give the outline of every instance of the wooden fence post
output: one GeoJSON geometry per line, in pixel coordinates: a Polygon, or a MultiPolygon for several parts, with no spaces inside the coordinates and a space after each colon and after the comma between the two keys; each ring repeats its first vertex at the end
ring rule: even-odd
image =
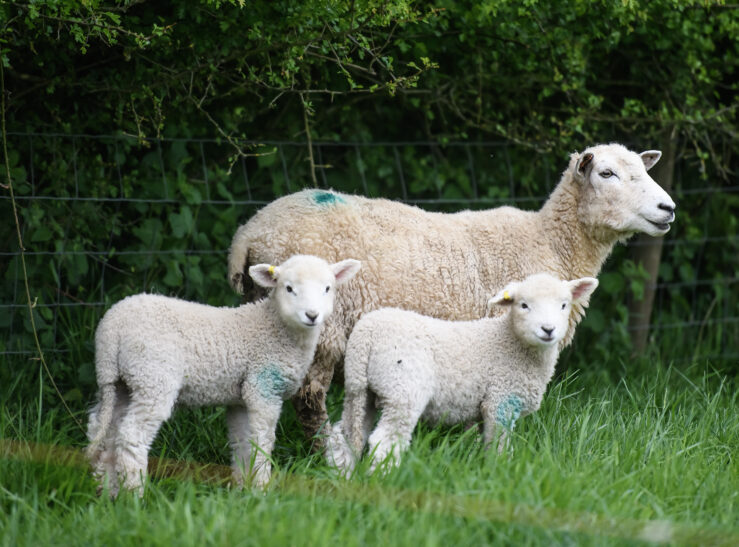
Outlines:
{"type": "MultiPolygon", "coordinates": [[[[663,244],[663,237],[652,237],[645,234],[639,234],[633,241],[630,251],[630,257],[637,265],[641,263],[649,276],[645,283],[643,298],[638,300],[632,298],[629,304],[629,325],[631,336],[632,348],[634,355],[642,354],[646,348],[660,263],[663,244]]],[[[652,178],[669,193],[672,188],[677,150],[677,140],[674,130],[668,129],[661,140],[662,157],[652,171],[652,178]]]]}

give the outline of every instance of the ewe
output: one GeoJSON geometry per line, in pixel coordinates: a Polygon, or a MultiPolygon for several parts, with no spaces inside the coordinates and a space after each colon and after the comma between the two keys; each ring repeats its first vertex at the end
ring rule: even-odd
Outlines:
{"type": "Polygon", "coordinates": [[[568,319],[573,305],[584,305],[599,282],[588,277],[571,281],[561,281],[547,274],[538,274],[510,284],[487,303],[510,308],[505,316],[471,321],[446,321],[399,309],[385,308],[365,314],[356,324],[348,340],[344,363],[345,395],[342,419],[332,429],[329,439],[329,458],[340,469],[351,471],[369,436],[369,452],[374,455],[372,469],[387,459],[396,466],[401,452],[408,448],[413,430],[420,417],[432,423],[463,423],[482,419],[486,446],[498,439],[498,450],[502,451],[507,432],[512,429],[516,419],[538,410],[548,383],[553,375],[561,341],[568,329],[568,319]],[[378,408],[382,413],[376,428],[370,433],[378,408]]]}
{"type": "MultiPolygon", "coordinates": [[[[229,257],[229,281],[251,301],[260,294],[244,274],[251,263],[279,261],[295,253],[313,254],[333,261],[342,256],[355,256],[364,262],[361,274],[339,295],[336,312],[325,325],[312,366],[295,402],[306,433],[315,434],[326,419],[325,393],[345,351],[346,339],[357,319],[364,313],[386,306],[418,311],[436,318],[466,320],[482,318],[489,290],[496,292],[509,280],[520,280],[534,273],[547,272],[561,279],[596,277],[615,244],[638,232],[663,236],[674,218],[675,203],[646,173],[660,158],[658,150],[636,154],[615,143],[590,147],[581,154],[572,154],[570,163],[548,201],[536,213],[505,207],[476,212],[466,211],[453,214],[433,213],[392,201],[309,189],[281,198],[263,208],[234,234],[229,257]]],[[[584,309],[578,304],[572,310],[563,346],[569,342],[584,309]]]]}
{"type": "Polygon", "coordinates": [[[294,256],[277,267],[264,264],[252,266],[248,273],[259,286],[272,290],[267,299],[235,308],[219,308],[151,294],[140,294],[126,298],[109,309],[98,325],[95,338],[97,383],[99,387],[99,400],[90,413],[88,435],[90,442],[87,452],[101,486],[108,481],[112,497],[117,495],[121,479],[124,488],[142,492],[149,448],[163,422],[170,417],[175,403],[189,406],[226,405],[230,444],[233,452],[234,479],[243,484],[243,472],[251,472],[255,486],[262,487],[269,481],[271,467],[269,460],[275,438],[275,430],[283,401],[297,392],[313,358],[322,323],[332,312],[335,295],[334,287],[351,279],[359,269],[360,262],[349,259],[331,265],[315,256],[294,256]],[[257,447],[256,454],[251,453],[252,443],[257,447]]]}

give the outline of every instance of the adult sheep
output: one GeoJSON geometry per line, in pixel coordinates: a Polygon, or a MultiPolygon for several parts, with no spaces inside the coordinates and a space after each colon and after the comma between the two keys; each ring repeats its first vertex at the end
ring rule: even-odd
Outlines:
{"type": "MultiPolygon", "coordinates": [[[[481,211],[463,211],[451,214],[429,212],[402,203],[319,190],[305,190],[280,198],[264,207],[235,232],[229,254],[229,281],[248,301],[262,297],[262,290],[250,282],[246,273],[251,264],[281,261],[294,253],[313,254],[331,261],[350,254],[363,262],[362,270],[337,299],[335,312],[325,326],[310,370],[294,402],[306,434],[315,435],[327,419],[325,396],[336,366],[344,355],[347,337],[361,314],[382,307],[398,307],[443,319],[466,320],[484,317],[487,298],[511,280],[521,280],[534,273],[546,272],[562,279],[596,277],[615,244],[638,232],[660,237],[669,231],[676,205],[667,193],[646,173],[659,159],[662,152],[650,150],[637,154],[618,144],[593,145],[582,153],[573,153],[557,187],[539,211],[524,211],[508,206],[481,211]]],[[[587,302],[573,307],[562,348],[570,342],[587,302]]]]}

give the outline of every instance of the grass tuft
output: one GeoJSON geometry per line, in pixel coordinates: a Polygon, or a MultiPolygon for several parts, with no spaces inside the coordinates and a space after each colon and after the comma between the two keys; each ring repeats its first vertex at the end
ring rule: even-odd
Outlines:
{"type": "MultiPolygon", "coordinates": [[[[95,497],[95,486],[79,456],[84,441],[67,414],[45,407],[42,395],[29,402],[4,404],[0,410],[0,437],[6,440],[0,452],[0,545],[64,544],[69,545],[149,543],[154,544],[327,544],[332,541],[347,545],[549,544],[599,545],[657,543],[698,544],[739,544],[739,413],[735,380],[711,371],[706,365],[680,369],[659,365],[646,372],[628,374],[615,381],[602,372],[568,374],[550,387],[540,412],[520,420],[512,437],[512,453],[501,456],[483,449],[477,428],[431,428],[421,423],[400,466],[384,475],[366,476],[366,463],[350,481],[341,479],[303,442],[291,408],[287,404],[278,432],[273,483],[266,493],[234,490],[193,466],[185,473],[162,462],[152,467],[153,475],[143,499],[127,494],[115,502],[95,497]],[[41,451],[9,449],[8,439],[52,447],[41,451]]],[[[229,459],[223,410],[179,410],[158,436],[151,456],[226,465],[229,459]]],[[[332,418],[340,412],[340,391],[330,396],[332,418]]]]}

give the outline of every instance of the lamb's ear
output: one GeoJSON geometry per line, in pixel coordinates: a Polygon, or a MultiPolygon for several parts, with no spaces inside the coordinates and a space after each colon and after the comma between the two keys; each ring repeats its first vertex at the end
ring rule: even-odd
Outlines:
{"type": "Polygon", "coordinates": [[[514,304],[518,285],[517,281],[512,283],[510,283],[489,300],[487,304],[488,309],[494,305],[508,306],[514,304]]]}
{"type": "Polygon", "coordinates": [[[580,157],[577,161],[576,166],[576,172],[579,176],[584,177],[589,167],[592,163],[593,157],[593,153],[587,152],[580,157]]]}
{"type": "Polygon", "coordinates": [[[331,268],[335,276],[337,285],[340,285],[352,279],[359,270],[361,266],[361,262],[353,259],[347,259],[331,265],[331,268]]]}
{"type": "Polygon", "coordinates": [[[588,302],[590,296],[597,287],[599,282],[596,278],[588,277],[577,279],[569,282],[573,302],[588,302]]]}
{"type": "Polygon", "coordinates": [[[661,157],[662,153],[658,150],[649,150],[641,153],[640,156],[644,164],[646,170],[648,171],[658,162],[661,157]]]}
{"type": "Polygon", "coordinates": [[[260,264],[249,267],[249,276],[260,286],[266,288],[272,288],[276,286],[276,281],[279,274],[279,268],[268,264],[260,264]]]}

